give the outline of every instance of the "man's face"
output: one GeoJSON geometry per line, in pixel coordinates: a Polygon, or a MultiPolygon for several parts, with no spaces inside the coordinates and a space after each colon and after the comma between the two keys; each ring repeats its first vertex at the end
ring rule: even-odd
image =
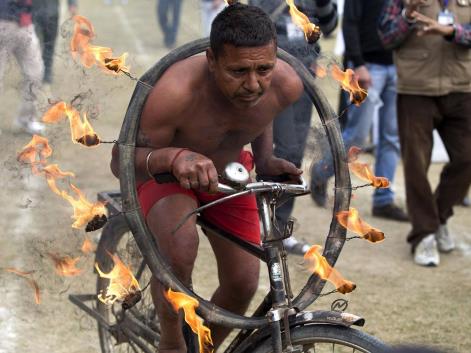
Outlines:
{"type": "Polygon", "coordinates": [[[269,87],[271,83],[272,76],[276,61],[276,47],[272,41],[269,44],[257,47],[236,47],[225,43],[223,50],[217,59],[209,49],[207,55],[210,72],[214,75],[217,86],[221,91],[236,107],[243,108],[249,108],[255,106],[269,87]]]}

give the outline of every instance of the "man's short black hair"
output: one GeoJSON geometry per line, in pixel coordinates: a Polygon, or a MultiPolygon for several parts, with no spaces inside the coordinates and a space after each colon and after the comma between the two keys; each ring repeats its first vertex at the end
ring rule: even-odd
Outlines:
{"type": "Polygon", "coordinates": [[[229,44],[238,47],[254,47],[266,45],[272,42],[277,46],[276,32],[274,24],[266,13],[258,7],[238,3],[228,6],[216,16],[211,26],[210,41],[210,46],[216,58],[222,53],[224,44],[229,44]]]}

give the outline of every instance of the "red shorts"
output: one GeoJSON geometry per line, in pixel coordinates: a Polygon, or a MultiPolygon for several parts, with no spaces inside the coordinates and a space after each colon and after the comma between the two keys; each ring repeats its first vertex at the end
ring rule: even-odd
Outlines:
{"type": "MultiPolygon", "coordinates": [[[[202,211],[202,217],[209,222],[219,227],[224,230],[237,236],[242,239],[255,244],[260,244],[260,230],[258,210],[255,195],[244,195],[224,202],[220,204],[210,207],[202,211]]],[[[140,184],[137,189],[139,199],[142,211],[145,217],[156,202],[167,196],[175,194],[185,194],[192,198],[200,204],[205,204],[228,195],[222,193],[212,194],[185,189],[176,183],[158,184],[153,179],[140,184]]],[[[245,166],[248,171],[252,170],[254,166],[252,154],[248,151],[241,151],[239,162],[245,166]]]]}

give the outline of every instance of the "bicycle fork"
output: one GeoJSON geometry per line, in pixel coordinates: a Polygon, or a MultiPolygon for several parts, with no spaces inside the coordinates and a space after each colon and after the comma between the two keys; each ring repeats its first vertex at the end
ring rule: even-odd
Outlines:
{"type": "Polygon", "coordinates": [[[263,244],[266,250],[270,284],[271,288],[272,308],[267,312],[267,316],[271,330],[273,353],[283,353],[294,352],[290,339],[288,318],[290,314],[295,314],[295,310],[290,307],[292,295],[289,280],[288,270],[286,264],[286,253],[282,244],[282,238],[275,234],[273,227],[275,221],[275,206],[271,201],[268,195],[262,195],[259,200],[259,206],[263,237],[263,244]],[[285,330],[287,347],[285,351],[283,351],[281,323],[283,319],[283,325],[285,330]]]}

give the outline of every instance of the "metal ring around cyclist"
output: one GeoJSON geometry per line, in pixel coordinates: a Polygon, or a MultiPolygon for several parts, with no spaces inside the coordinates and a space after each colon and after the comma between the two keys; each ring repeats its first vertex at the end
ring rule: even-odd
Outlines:
{"type": "MultiPolygon", "coordinates": [[[[155,240],[147,226],[141,211],[137,196],[134,159],[136,138],[138,133],[140,117],[150,89],[147,85],[153,86],[169,66],[176,62],[202,52],[209,47],[209,39],[205,38],[191,42],[172,51],[150,68],[140,79],[144,84],[138,82],[132,96],[124,119],[119,138],[119,152],[120,184],[122,196],[122,208],[140,251],[153,274],[166,286],[196,298],[200,302],[197,313],[211,323],[228,327],[249,329],[262,327],[268,323],[266,317],[248,317],[234,314],[203,299],[190,290],[177,279],[159,251],[155,240]]],[[[345,241],[346,231],[338,222],[335,216],[339,211],[348,209],[351,195],[349,170],[345,162],[346,155],[340,130],[336,117],[326,98],[316,85],[313,76],[301,62],[283,50],[278,48],[277,56],[292,66],[303,81],[305,90],[315,106],[326,131],[334,161],[335,179],[335,199],[332,219],[324,247],[324,255],[330,265],[334,266],[345,241]]],[[[325,283],[317,274],[312,274],[306,284],[293,302],[294,306],[302,310],[312,303],[319,295],[325,283]]]]}

